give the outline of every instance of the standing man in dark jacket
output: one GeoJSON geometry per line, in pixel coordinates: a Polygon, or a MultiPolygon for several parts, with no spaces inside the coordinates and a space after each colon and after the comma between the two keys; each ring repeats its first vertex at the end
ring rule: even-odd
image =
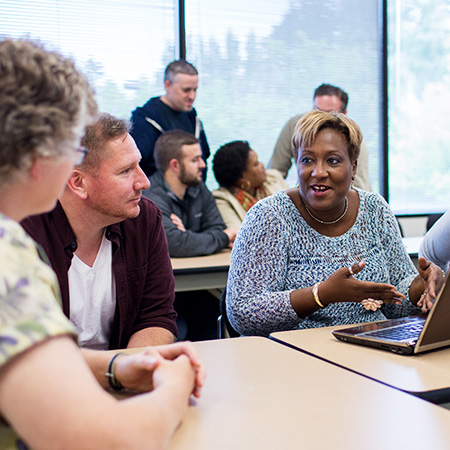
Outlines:
{"type": "MultiPolygon", "coordinates": [[[[148,177],[156,171],[153,153],[155,142],[163,132],[174,129],[181,129],[194,135],[200,142],[202,157],[205,162],[210,155],[210,151],[202,124],[193,106],[198,86],[198,72],[193,65],[184,60],[177,60],[170,63],[165,70],[164,79],[165,95],[151,98],[143,107],[139,107],[134,110],[131,117],[132,125],[131,134],[142,155],[141,167],[148,177]]],[[[202,179],[206,179],[206,171],[204,169],[202,179]]]]}

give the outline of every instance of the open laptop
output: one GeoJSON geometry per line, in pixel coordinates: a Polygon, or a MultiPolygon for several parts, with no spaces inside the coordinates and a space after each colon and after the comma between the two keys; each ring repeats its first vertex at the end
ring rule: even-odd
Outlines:
{"type": "Polygon", "coordinates": [[[415,354],[443,347],[450,346],[450,283],[447,276],[431,310],[426,317],[422,316],[392,319],[369,323],[358,326],[332,331],[333,336],[342,341],[378,348],[401,354],[415,354]]]}

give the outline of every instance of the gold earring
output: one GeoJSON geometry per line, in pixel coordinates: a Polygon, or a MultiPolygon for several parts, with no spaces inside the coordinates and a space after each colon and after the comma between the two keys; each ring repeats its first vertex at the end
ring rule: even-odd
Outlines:
{"type": "Polygon", "coordinates": [[[250,188],[251,184],[252,183],[248,180],[245,180],[245,185],[244,182],[241,182],[240,187],[241,189],[246,191],[250,188]]]}

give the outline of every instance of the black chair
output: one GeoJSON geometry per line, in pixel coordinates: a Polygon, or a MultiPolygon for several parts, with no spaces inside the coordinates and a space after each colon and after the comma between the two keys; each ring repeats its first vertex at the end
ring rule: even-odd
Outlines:
{"type": "Polygon", "coordinates": [[[217,321],[217,337],[218,339],[238,337],[241,335],[233,328],[228,319],[226,311],[226,285],[221,294],[219,302],[220,314],[217,321]]]}
{"type": "Polygon", "coordinates": [[[396,216],[397,223],[400,231],[401,237],[404,237],[404,232],[401,224],[398,218],[396,216]]]}

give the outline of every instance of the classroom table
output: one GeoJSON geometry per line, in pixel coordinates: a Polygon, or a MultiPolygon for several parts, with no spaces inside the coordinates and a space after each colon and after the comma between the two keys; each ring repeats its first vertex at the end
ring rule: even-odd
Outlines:
{"type": "Polygon", "coordinates": [[[268,339],[259,337],[237,338],[193,343],[205,364],[207,375],[201,398],[189,407],[187,414],[171,440],[168,450],[274,450],[323,449],[344,450],[394,448],[446,450],[450,449],[450,411],[302,353],[268,339]]]}
{"type": "Polygon", "coordinates": [[[172,266],[175,279],[175,292],[202,290],[217,290],[221,291],[226,285],[231,254],[231,249],[225,249],[220,252],[215,254],[204,256],[184,258],[171,258],[172,266]]]}
{"type": "Polygon", "coordinates": [[[450,401],[450,347],[416,355],[401,355],[387,351],[339,341],[330,332],[343,326],[329,327],[271,333],[271,339],[346,369],[435,403],[444,403],[450,401]]]}

